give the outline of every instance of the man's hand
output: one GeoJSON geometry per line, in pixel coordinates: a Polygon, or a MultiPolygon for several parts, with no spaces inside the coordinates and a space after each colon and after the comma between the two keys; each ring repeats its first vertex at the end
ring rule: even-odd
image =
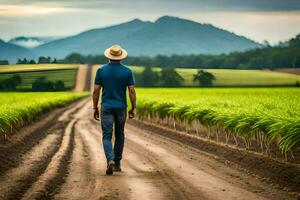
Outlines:
{"type": "Polygon", "coordinates": [[[129,119],[131,119],[135,117],[135,110],[136,109],[132,108],[128,111],[129,119]]]}
{"type": "Polygon", "coordinates": [[[94,111],[94,119],[100,121],[99,112],[98,108],[95,108],[94,111]]]}
{"type": "Polygon", "coordinates": [[[94,119],[99,121],[100,120],[99,115],[98,102],[100,93],[101,87],[100,85],[96,85],[95,83],[94,87],[93,96],[93,101],[94,115],[94,119]]]}

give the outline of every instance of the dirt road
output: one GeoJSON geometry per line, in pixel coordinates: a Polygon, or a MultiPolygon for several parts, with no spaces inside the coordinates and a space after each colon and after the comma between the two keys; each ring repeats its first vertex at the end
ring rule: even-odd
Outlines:
{"type": "Polygon", "coordinates": [[[43,116],[35,123],[22,129],[7,141],[0,143],[0,199],[94,199],[101,200],[120,199],[124,200],[129,199],[157,200],[164,199],[183,199],[212,200],[253,199],[257,200],[268,199],[295,199],[284,191],[278,190],[271,186],[233,166],[221,161],[216,156],[205,153],[174,140],[144,130],[136,126],[128,124],[126,126],[126,142],[123,163],[123,172],[116,173],[112,176],[105,176],[105,170],[106,164],[101,143],[100,123],[92,119],[92,107],[90,99],[84,99],[65,108],[61,108],[43,116]]]}

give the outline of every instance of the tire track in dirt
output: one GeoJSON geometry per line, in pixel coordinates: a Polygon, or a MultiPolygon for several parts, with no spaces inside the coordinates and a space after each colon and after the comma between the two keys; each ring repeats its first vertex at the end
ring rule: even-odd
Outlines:
{"type": "MultiPolygon", "coordinates": [[[[77,131],[75,126],[75,139],[74,148],[68,171],[68,174],[62,187],[58,189],[56,196],[55,194],[55,199],[73,199],[71,200],[80,199],[88,199],[87,194],[91,194],[93,192],[93,188],[95,184],[94,176],[96,171],[92,171],[92,167],[91,160],[87,147],[78,130],[77,131]],[[72,192],[65,192],[67,191],[74,191],[72,192]],[[72,175],[76,173],[76,176],[72,175]]],[[[78,124],[75,125],[78,126],[78,124]]]]}
{"type": "Polygon", "coordinates": [[[184,181],[173,175],[174,173],[170,171],[157,159],[151,156],[149,152],[145,152],[145,148],[130,141],[127,141],[130,151],[128,157],[123,161],[128,165],[133,168],[145,177],[145,179],[149,182],[151,181],[159,191],[162,197],[159,199],[172,199],[176,200],[187,199],[200,199],[198,198],[204,199],[200,191],[198,191],[192,186],[187,182],[184,181]]]}
{"type": "Polygon", "coordinates": [[[5,168],[0,170],[1,173],[0,178],[0,199],[20,199],[22,196],[31,186],[45,170],[50,162],[53,156],[60,148],[64,132],[65,127],[68,121],[64,120],[56,121],[59,115],[67,113],[71,115],[72,113],[77,112],[81,105],[86,103],[86,99],[84,99],[71,104],[65,108],[59,108],[50,113],[46,113],[39,118],[36,123],[30,125],[22,129],[10,137],[10,141],[3,141],[2,148],[0,152],[2,158],[0,162],[4,162],[8,158],[13,158],[17,161],[9,167],[4,165],[5,168]],[[16,152],[16,154],[12,153],[16,152]]]}
{"type": "Polygon", "coordinates": [[[5,174],[5,175],[1,177],[0,182],[0,195],[1,199],[17,199],[27,190],[29,185],[35,182],[37,177],[43,172],[50,161],[51,158],[58,149],[60,144],[60,141],[62,137],[62,133],[51,133],[39,143],[41,144],[33,147],[32,151],[28,154],[23,157],[22,165],[12,169],[5,174]],[[10,188],[14,188],[13,190],[10,188]]]}
{"type": "Polygon", "coordinates": [[[202,197],[201,199],[296,199],[292,196],[287,194],[286,192],[277,190],[271,187],[267,184],[263,183],[256,178],[252,177],[241,170],[218,160],[218,158],[210,154],[205,153],[181,143],[156,134],[152,134],[148,132],[128,124],[127,125],[127,141],[129,141],[129,148],[135,148],[139,152],[149,151],[144,156],[154,160],[157,159],[157,166],[163,168],[165,165],[165,171],[171,175],[176,177],[176,181],[181,179],[189,185],[196,187],[196,190],[192,190],[189,194],[193,194],[197,189],[201,191],[202,197]]]}
{"type": "Polygon", "coordinates": [[[67,162],[70,156],[71,151],[72,151],[74,136],[74,125],[76,124],[77,120],[78,119],[72,119],[70,123],[66,126],[65,133],[63,137],[60,149],[56,153],[52,158],[51,161],[47,167],[44,174],[41,175],[38,179],[27,192],[23,195],[22,199],[26,200],[37,199],[42,199],[40,198],[46,199],[50,198],[49,195],[54,191],[53,187],[57,187],[57,183],[60,175],[60,171],[64,171],[62,165],[63,167],[63,162],[67,162]]]}
{"type": "Polygon", "coordinates": [[[145,141],[135,136],[130,135],[130,145],[135,148],[142,152],[149,151],[144,155],[156,164],[157,168],[162,170],[166,175],[168,180],[172,180],[173,185],[179,185],[178,189],[182,191],[182,196],[180,199],[240,199],[266,199],[254,194],[253,194],[245,190],[231,186],[223,180],[221,180],[204,172],[199,170],[195,167],[175,156],[169,153],[164,149],[153,144],[148,141],[145,141]]]}
{"type": "Polygon", "coordinates": [[[22,159],[17,166],[5,171],[0,180],[0,199],[68,199],[115,200],[119,199],[126,200],[142,199],[147,200],[154,200],[172,199],[176,200],[187,199],[193,200],[197,199],[210,200],[225,199],[223,200],[242,199],[246,200],[253,199],[261,200],[266,199],[294,199],[286,194],[280,192],[234,168],[218,161],[213,156],[169,138],[152,133],[131,124],[126,124],[125,131],[126,141],[122,163],[123,171],[110,176],[105,175],[106,163],[101,140],[102,136],[100,128],[100,123],[92,119],[93,110],[91,101],[87,99],[78,103],[72,108],[67,109],[61,116],[57,117],[52,127],[54,131],[44,136],[41,140],[22,156],[22,159]]]}
{"type": "Polygon", "coordinates": [[[101,143],[100,124],[93,122],[91,118],[92,114],[91,104],[88,104],[75,115],[81,116],[76,125],[75,130],[76,137],[79,136],[78,140],[81,144],[77,143],[75,138],[75,146],[69,167],[68,174],[65,179],[65,182],[54,197],[56,199],[140,199],[141,197],[146,200],[149,199],[163,199],[158,187],[155,186],[150,176],[146,177],[132,165],[126,166],[126,171],[121,173],[117,173],[113,176],[106,176],[105,173],[106,163],[104,155],[103,148],[101,143]],[[85,150],[87,155],[84,157],[82,150],[80,154],[80,148],[85,150]]]}

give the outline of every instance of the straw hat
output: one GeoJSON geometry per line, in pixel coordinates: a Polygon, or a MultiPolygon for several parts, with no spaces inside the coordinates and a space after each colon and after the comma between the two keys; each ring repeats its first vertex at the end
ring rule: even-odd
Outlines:
{"type": "Polygon", "coordinates": [[[111,48],[106,49],[104,53],[105,57],[106,57],[111,60],[121,60],[126,58],[128,54],[126,50],[121,48],[122,47],[118,45],[114,45],[110,47],[111,48]]]}

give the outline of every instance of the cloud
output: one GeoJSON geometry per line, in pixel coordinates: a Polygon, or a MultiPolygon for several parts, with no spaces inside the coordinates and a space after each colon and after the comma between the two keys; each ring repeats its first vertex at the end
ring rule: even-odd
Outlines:
{"type": "Polygon", "coordinates": [[[160,7],[170,6],[173,9],[178,9],[189,8],[190,10],[207,11],[215,11],[219,10],[224,11],[285,11],[291,11],[300,10],[300,0],[150,0],[152,1],[146,0],[1,0],[2,4],[26,5],[31,4],[50,5],[59,5],[63,7],[67,7],[85,9],[91,9],[112,8],[120,7],[131,10],[135,8],[142,8],[145,10],[151,11],[151,9],[160,9],[160,7]]]}
{"type": "Polygon", "coordinates": [[[0,16],[26,16],[41,15],[45,15],[60,12],[64,12],[75,11],[75,9],[66,8],[60,7],[50,7],[31,5],[0,5],[0,16]]]}
{"type": "Polygon", "coordinates": [[[0,0],[0,21],[1,27],[0,38],[9,39],[13,37],[22,35],[31,36],[54,36],[58,35],[62,36],[71,35],[93,28],[99,28],[124,22],[136,18],[153,21],[159,17],[166,15],[179,16],[183,18],[187,18],[202,23],[210,23],[217,26],[248,37],[257,41],[262,41],[266,39],[273,43],[286,40],[300,32],[300,0],[150,0],[49,0],[0,0]]]}

